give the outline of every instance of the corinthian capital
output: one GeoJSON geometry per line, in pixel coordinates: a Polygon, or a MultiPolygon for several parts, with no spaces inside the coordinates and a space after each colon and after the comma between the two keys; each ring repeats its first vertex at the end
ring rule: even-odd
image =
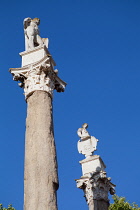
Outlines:
{"type": "Polygon", "coordinates": [[[107,172],[101,171],[100,172],[96,172],[92,174],[88,175],[90,176],[81,177],[81,179],[76,180],[78,188],[83,189],[85,197],[85,199],[86,199],[88,206],[90,202],[94,200],[103,200],[107,202],[108,202],[108,193],[113,194],[115,193],[115,186],[112,182],[111,184],[111,178],[107,178],[106,173],[107,172]]]}
{"type": "MultiPolygon", "coordinates": [[[[38,90],[47,92],[51,95],[49,96],[53,96],[53,91],[55,88],[57,92],[64,92],[64,91],[66,84],[65,82],[58,77],[58,70],[54,70],[54,64],[55,64],[50,54],[48,53],[44,53],[43,58],[35,62],[30,63],[30,61],[27,56],[28,56],[26,52],[25,56],[23,52],[23,60],[26,65],[22,65],[22,67],[20,68],[11,68],[10,71],[13,76],[13,78],[15,81],[19,81],[18,85],[22,88],[24,89],[25,99],[27,99],[34,91],[38,90]]],[[[38,49],[44,51],[46,51],[47,50],[43,47],[41,48],[38,49]]],[[[35,53],[34,51],[31,53],[35,53]]],[[[30,54],[29,56],[32,58],[30,54]]]]}

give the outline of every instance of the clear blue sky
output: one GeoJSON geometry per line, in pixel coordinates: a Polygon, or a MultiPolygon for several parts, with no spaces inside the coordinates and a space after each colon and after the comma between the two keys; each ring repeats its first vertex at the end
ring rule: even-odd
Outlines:
{"type": "Polygon", "coordinates": [[[88,209],[81,190],[77,189],[74,179],[78,179],[82,174],[79,161],[85,158],[77,152],[77,145],[78,137],[76,133],[77,129],[85,122],[89,124],[89,133],[99,139],[97,154],[101,156],[107,167],[108,176],[112,177],[112,182],[117,185],[116,191],[119,196],[126,196],[129,201],[134,202],[140,205],[139,191],[140,181],[139,175],[140,171],[140,82],[140,1],[136,0],[78,0],[59,0],[26,1],[7,0],[1,1],[0,10],[1,29],[0,38],[0,68],[1,72],[0,87],[1,92],[0,115],[0,125],[1,129],[0,136],[0,201],[6,207],[10,202],[18,210],[23,210],[23,183],[24,161],[24,143],[26,111],[26,104],[24,100],[23,90],[18,87],[17,82],[12,81],[12,77],[8,71],[9,68],[21,67],[21,59],[18,54],[24,50],[23,19],[27,17],[37,17],[41,19],[40,30],[42,37],[48,37],[50,41],[49,49],[53,57],[56,62],[60,77],[68,83],[65,93],[54,93],[54,117],[55,137],[57,149],[59,172],[60,187],[58,191],[58,202],[59,210],[75,210],[79,209],[84,210],[88,209]]]}

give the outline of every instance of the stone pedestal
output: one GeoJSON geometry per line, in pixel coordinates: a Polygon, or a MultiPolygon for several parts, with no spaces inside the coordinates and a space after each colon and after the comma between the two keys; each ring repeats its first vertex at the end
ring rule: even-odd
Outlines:
{"type": "Polygon", "coordinates": [[[111,178],[108,178],[105,171],[105,167],[106,167],[100,156],[96,155],[94,155],[87,158],[79,162],[82,166],[82,170],[83,176],[79,179],[76,180],[77,184],[77,187],[83,190],[86,201],[89,207],[89,210],[108,210],[109,202],[108,195],[109,191],[112,195],[113,194],[115,193],[115,185],[111,183],[111,178]]]}
{"type": "Polygon", "coordinates": [[[96,172],[97,171],[104,171],[106,167],[104,163],[100,157],[101,156],[95,155],[93,156],[91,156],[81,161],[80,160],[81,167],[82,165],[82,170],[83,176],[87,175],[87,174],[96,172]]]}
{"type": "Polygon", "coordinates": [[[42,47],[37,47],[32,50],[21,53],[20,54],[22,57],[22,67],[10,69],[10,73],[11,72],[15,81],[20,81],[19,86],[24,89],[25,98],[28,104],[27,108],[26,131],[25,156],[25,169],[24,192],[24,210],[57,210],[57,205],[56,192],[58,188],[57,164],[53,128],[52,104],[53,92],[54,88],[58,92],[63,92],[67,84],[58,77],[58,71],[54,69],[55,62],[53,60],[50,54],[45,46],[40,46],[42,47]]]}
{"type": "MultiPolygon", "coordinates": [[[[48,55],[49,56],[51,56],[48,50],[44,44],[43,46],[39,46],[31,50],[25,51],[20,53],[20,55],[22,58],[22,67],[24,67],[24,66],[32,64],[39,61],[44,58],[44,57],[48,55]]],[[[52,63],[54,67],[55,65],[55,63],[52,59],[52,63]]]]}

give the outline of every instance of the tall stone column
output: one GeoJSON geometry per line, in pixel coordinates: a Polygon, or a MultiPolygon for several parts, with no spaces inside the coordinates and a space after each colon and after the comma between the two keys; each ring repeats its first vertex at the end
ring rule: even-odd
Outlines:
{"type": "Polygon", "coordinates": [[[36,90],[27,100],[28,106],[26,124],[26,135],[25,158],[25,174],[24,183],[25,199],[24,203],[25,207],[25,210],[32,209],[37,209],[35,210],[42,209],[46,210],[49,209],[56,210],[57,208],[56,195],[56,191],[58,188],[57,165],[55,146],[54,139],[53,131],[52,112],[52,100],[50,96],[47,92],[36,90]]]}
{"type": "MultiPolygon", "coordinates": [[[[9,70],[12,74],[15,81],[20,81],[19,86],[24,88],[24,92],[27,105],[26,131],[25,154],[25,164],[24,187],[24,210],[57,210],[57,199],[56,192],[58,188],[57,160],[56,155],[56,151],[54,139],[53,122],[53,110],[52,106],[53,90],[55,89],[59,92],[63,92],[67,84],[58,77],[58,70],[54,70],[55,63],[47,48],[47,46],[43,43],[39,44],[33,47],[34,43],[33,42],[30,48],[30,40],[26,40],[26,47],[29,46],[25,52],[20,53],[22,60],[22,68],[13,68],[9,70]]],[[[25,20],[32,21],[34,25],[33,19],[26,18],[25,20]]],[[[37,23],[35,27],[38,25],[37,23]]]]}
{"type": "Polygon", "coordinates": [[[105,171],[106,166],[100,156],[96,155],[92,155],[96,148],[98,140],[94,137],[89,135],[88,131],[86,129],[88,127],[87,123],[83,124],[82,128],[79,128],[77,133],[80,138],[78,142],[78,152],[84,154],[86,158],[84,160],[80,161],[80,163],[82,167],[82,171],[83,175],[82,174],[81,178],[76,180],[77,186],[79,188],[83,190],[84,192],[84,196],[88,205],[89,209],[90,210],[108,210],[109,205],[108,192],[109,194],[109,191],[112,196],[115,192],[115,185],[111,182],[111,178],[108,178],[105,171]]]}

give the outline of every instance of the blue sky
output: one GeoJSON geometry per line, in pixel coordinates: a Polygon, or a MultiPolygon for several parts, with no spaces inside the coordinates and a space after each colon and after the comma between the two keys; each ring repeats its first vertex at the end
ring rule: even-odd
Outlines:
{"type": "Polygon", "coordinates": [[[6,207],[10,202],[18,210],[23,209],[23,184],[24,162],[24,145],[26,110],[26,104],[24,99],[23,90],[18,87],[17,82],[13,81],[8,69],[21,66],[21,59],[19,55],[24,49],[23,19],[27,17],[37,17],[41,19],[40,32],[42,37],[48,37],[50,41],[49,48],[51,54],[56,62],[60,77],[68,83],[65,93],[54,93],[54,120],[55,138],[57,150],[60,187],[58,191],[58,206],[60,210],[75,210],[79,209],[84,210],[88,209],[81,190],[76,188],[76,184],[74,180],[79,178],[82,174],[79,162],[85,157],[77,152],[77,145],[78,137],[76,133],[77,129],[85,122],[89,124],[89,133],[99,139],[98,146],[98,150],[94,153],[101,156],[107,167],[107,175],[112,178],[112,182],[117,185],[116,192],[119,196],[125,196],[131,202],[136,202],[140,207],[139,191],[140,181],[139,177],[140,171],[140,98],[139,96],[140,84],[140,1],[136,0],[97,0],[74,0],[65,0],[19,1],[14,0],[12,1],[1,1],[0,8],[1,29],[0,38],[1,42],[0,59],[1,80],[0,81],[1,98],[0,109],[0,125],[1,129],[0,136],[0,201],[6,207]]]}

